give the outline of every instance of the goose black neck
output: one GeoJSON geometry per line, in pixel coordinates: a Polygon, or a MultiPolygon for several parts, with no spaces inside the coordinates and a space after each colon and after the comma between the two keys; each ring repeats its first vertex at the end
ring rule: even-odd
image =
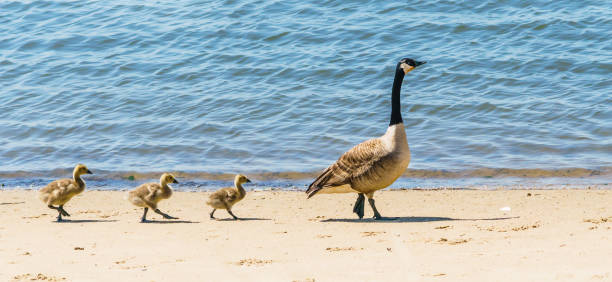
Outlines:
{"type": "Polygon", "coordinates": [[[403,120],[401,114],[400,93],[403,80],[405,74],[399,65],[396,68],[395,78],[394,79],[392,91],[392,108],[390,122],[389,126],[391,126],[399,123],[403,123],[403,120]]]}

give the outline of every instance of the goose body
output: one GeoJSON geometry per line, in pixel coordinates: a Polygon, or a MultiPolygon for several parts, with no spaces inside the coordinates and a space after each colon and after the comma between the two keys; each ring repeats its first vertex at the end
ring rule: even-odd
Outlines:
{"type": "Polygon", "coordinates": [[[306,192],[309,198],[318,193],[358,193],[359,195],[353,211],[361,218],[363,217],[363,209],[364,195],[366,195],[373,210],[375,219],[382,218],[376,209],[373,197],[375,191],[386,188],[404,173],[410,162],[410,152],[401,113],[400,102],[400,91],[404,75],[423,63],[408,59],[402,59],[397,65],[392,91],[392,108],[390,124],[385,134],[379,137],[362,142],[343,154],[338,160],[323,171],[310,185],[306,192]]]}
{"type": "Polygon", "coordinates": [[[162,212],[157,208],[157,204],[162,200],[170,198],[172,195],[172,189],[167,183],[178,183],[173,175],[165,172],[160,178],[160,183],[146,183],[141,185],[128,193],[127,200],[131,202],[135,206],[144,208],[144,213],[141,219],[141,222],[147,222],[146,215],[149,208],[161,215],[166,219],[177,219],[162,212]]]}
{"type": "Polygon", "coordinates": [[[62,216],[71,216],[64,210],[63,206],[73,197],[83,192],[86,186],[85,182],[81,177],[82,174],[93,174],[85,165],[79,164],[73,170],[73,179],[61,179],[53,181],[39,191],[39,199],[45,203],[49,208],[57,210],[59,214],[58,213],[57,221],[62,221],[62,216]]]}
{"type": "Polygon", "coordinates": [[[315,181],[310,185],[309,194],[310,198],[316,193],[345,193],[354,192],[368,194],[387,187],[403,174],[410,161],[410,153],[403,124],[401,123],[389,127],[384,135],[380,137],[368,140],[357,145],[345,153],[333,164],[323,171],[315,181]],[[321,189],[315,191],[318,187],[321,189]]]}
{"type": "Polygon", "coordinates": [[[214,209],[210,214],[210,218],[214,220],[214,212],[218,209],[225,209],[234,219],[238,219],[231,210],[234,204],[242,200],[246,195],[246,190],[242,186],[242,184],[251,182],[246,176],[239,174],[235,176],[234,183],[234,187],[223,188],[211,194],[206,204],[212,207],[214,209]]]}

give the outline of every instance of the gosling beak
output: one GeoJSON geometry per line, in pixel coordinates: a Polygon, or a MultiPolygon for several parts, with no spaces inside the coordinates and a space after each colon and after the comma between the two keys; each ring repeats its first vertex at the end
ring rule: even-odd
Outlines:
{"type": "Polygon", "coordinates": [[[88,169],[86,173],[89,174],[94,174],[88,169]]]}
{"type": "Polygon", "coordinates": [[[179,183],[175,178],[173,182],[174,183],[178,184],[179,183]]]}
{"type": "Polygon", "coordinates": [[[426,63],[425,61],[421,62],[417,61],[415,61],[415,67],[417,67],[426,63]]]}
{"type": "Polygon", "coordinates": [[[252,181],[251,180],[247,178],[246,181],[247,183],[251,183],[252,181]]]}

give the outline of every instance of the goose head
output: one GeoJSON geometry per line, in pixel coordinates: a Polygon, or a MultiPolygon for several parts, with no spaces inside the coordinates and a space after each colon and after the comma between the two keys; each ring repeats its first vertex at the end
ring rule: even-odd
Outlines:
{"type": "Polygon", "coordinates": [[[408,58],[404,58],[400,60],[398,64],[398,68],[401,68],[405,74],[413,70],[417,67],[426,63],[425,61],[418,61],[408,58]]]}
{"type": "Polygon", "coordinates": [[[240,184],[249,183],[252,181],[246,177],[247,176],[241,174],[237,174],[234,181],[236,184],[240,184]]]}
{"type": "Polygon", "coordinates": [[[169,173],[164,173],[160,178],[160,182],[163,184],[175,183],[177,184],[179,183],[173,175],[169,173]]]}
{"type": "Polygon", "coordinates": [[[80,175],[78,176],[85,174],[94,174],[83,164],[79,164],[77,165],[76,165],[73,171],[73,175],[80,175]]]}

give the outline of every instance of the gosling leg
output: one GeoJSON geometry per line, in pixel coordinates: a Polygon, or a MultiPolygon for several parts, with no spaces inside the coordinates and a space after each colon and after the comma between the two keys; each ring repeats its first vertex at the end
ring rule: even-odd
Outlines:
{"type": "Polygon", "coordinates": [[[70,217],[70,214],[65,211],[62,204],[61,206],[60,204],[59,209],[61,211],[64,216],[70,217]]]}
{"type": "Polygon", "coordinates": [[[357,214],[360,220],[361,219],[362,219],[364,215],[364,206],[365,198],[363,193],[359,193],[353,209],[353,212],[357,214]]]}
{"type": "Polygon", "coordinates": [[[231,208],[227,203],[224,203],[224,205],[228,213],[232,216],[234,220],[238,220],[239,218],[232,213],[231,208]]]}
{"type": "Polygon", "coordinates": [[[158,209],[156,209],[153,211],[161,215],[166,219],[179,219],[175,217],[173,217],[167,214],[162,212],[158,209]]]}
{"type": "Polygon", "coordinates": [[[62,214],[61,210],[57,207],[51,206],[53,205],[49,205],[47,206],[51,209],[54,209],[58,211],[57,222],[61,222],[62,220],[62,214]]]}
{"type": "Polygon", "coordinates": [[[217,209],[213,209],[211,213],[210,214],[210,219],[215,219],[214,214],[216,210],[217,209]]]}
{"type": "Polygon", "coordinates": [[[234,220],[238,220],[239,218],[232,213],[231,209],[227,209],[228,213],[232,216],[234,220]]]}
{"type": "Polygon", "coordinates": [[[144,212],[142,216],[141,221],[142,223],[147,222],[146,216],[148,211],[148,207],[145,207],[144,210],[144,212]]]}

